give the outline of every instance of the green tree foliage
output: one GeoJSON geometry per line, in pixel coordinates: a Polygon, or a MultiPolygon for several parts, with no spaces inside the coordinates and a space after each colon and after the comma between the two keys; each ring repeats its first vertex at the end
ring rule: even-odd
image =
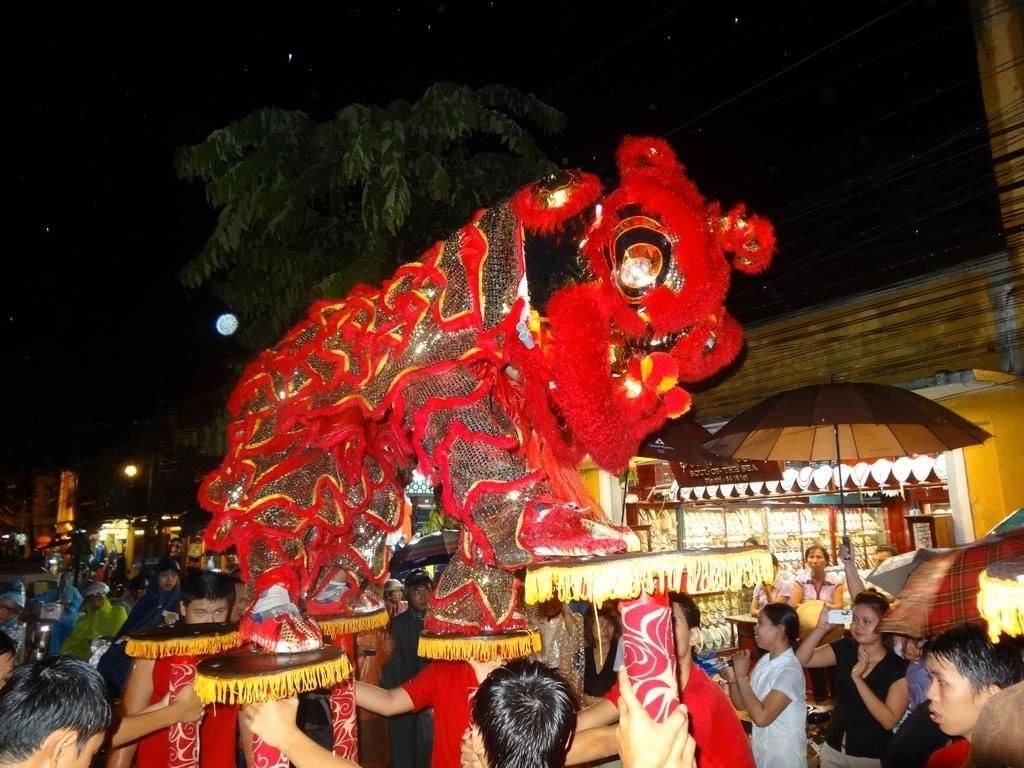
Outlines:
{"type": "Polygon", "coordinates": [[[325,122],[315,122],[302,112],[266,108],[212,133],[203,143],[179,150],[176,163],[179,177],[205,182],[210,204],[218,210],[217,226],[200,253],[183,268],[182,281],[189,287],[206,286],[243,318],[242,341],[260,348],[273,342],[316,297],[342,297],[355,283],[377,283],[402,262],[416,258],[433,242],[465,223],[475,209],[490,204],[554,168],[524,126],[530,124],[549,134],[562,130],[564,115],[531,96],[501,85],[474,89],[464,85],[441,83],[432,85],[417,102],[395,101],[384,107],[350,104],[325,122]]]}

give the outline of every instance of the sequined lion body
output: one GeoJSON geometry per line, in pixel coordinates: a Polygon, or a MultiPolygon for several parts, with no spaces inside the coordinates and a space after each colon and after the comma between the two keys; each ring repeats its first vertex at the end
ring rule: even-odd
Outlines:
{"type": "MultiPolygon", "coordinates": [[[[622,186],[603,198],[600,182],[589,174],[569,173],[546,179],[485,211],[377,288],[360,286],[342,300],[318,302],[281,342],[249,364],[231,398],[227,456],[200,488],[200,501],[215,514],[205,539],[213,550],[236,546],[246,576],[258,593],[277,585],[313,614],[356,610],[359,578],[379,583],[388,573],[387,535],[402,526],[402,493],[415,466],[439,488],[441,510],[461,523],[460,546],[433,595],[426,629],[441,634],[486,634],[519,629],[526,623],[516,604],[517,570],[542,558],[623,551],[632,534],[611,524],[581,488],[574,466],[585,454],[609,469],[622,469],[643,436],[689,407],[689,396],[677,383],[700,380],[732,361],[741,346],[740,330],[723,309],[729,274],[728,250],[754,272],[766,266],[773,246],[770,225],[737,209],[725,217],[701,198],[666,145],[656,139],[626,139],[618,153],[622,186]],[[531,253],[577,262],[584,276],[542,292],[531,285],[531,253]],[[341,600],[317,601],[332,582],[346,585],[341,600]]],[[[244,636],[268,647],[278,647],[278,630],[250,614],[240,627],[244,636]]]]}

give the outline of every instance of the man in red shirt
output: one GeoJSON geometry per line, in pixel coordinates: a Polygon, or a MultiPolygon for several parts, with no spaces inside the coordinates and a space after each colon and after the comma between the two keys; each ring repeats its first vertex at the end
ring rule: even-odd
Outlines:
{"type": "MultiPolygon", "coordinates": [[[[694,650],[700,643],[700,610],[691,597],[684,593],[672,593],[670,598],[674,630],[678,680],[681,700],[689,712],[690,731],[696,744],[696,760],[698,768],[755,768],[749,741],[736,713],[727,696],[693,661],[694,650]]],[[[617,705],[619,690],[616,684],[604,699],[581,712],[578,720],[577,733],[567,759],[568,766],[605,758],[616,754],[617,747],[615,729],[607,726],[618,721],[617,705]]]]}
{"type": "Polygon", "coordinates": [[[362,682],[356,681],[356,704],[383,717],[419,711],[428,707],[433,707],[434,736],[430,762],[431,768],[460,768],[460,741],[470,722],[470,698],[493,665],[475,668],[467,662],[432,661],[412,679],[395,688],[388,690],[362,682]]]}
{"type": "MultiPolygon", "coordinates": [[[[179,703],[157,706],[168,697],[171,659],[150,660],[136,659],[126,685],[122,704],[123,716],[112,736],[112,744],[118,748],[109,753],[107,768],[117,768],[130,765],[134,756],[137,766],[166,765],[171,747],[169,741],[171,724],[193,718],[197,708],[184,702],[195,702],[194,694],[185,695],[179,703]]],[[[230,616],[235,595],[235,581],[223,573],[191,569],[181,583],[180,615],[185,624],[226,622],[230,616]]],[[[200,768],[234,768],[236,755],[237,706],[219,704],[207,706],[199,730],[200,768]]]]}
{"type": "Polygon", "coordinates": [[[972,735],[983,707],[996,694],[1024,679],[1024,662],[1019,649],[1008,640],[993,645],[982,628],[966,625],[947,631],[926,645],[925,664],[931,677],[931,684],[927,691],[931,718],[945,734],[955,739],[951,744],[932,753],[926,768],[959,768],[968,761],[972,735]]]}

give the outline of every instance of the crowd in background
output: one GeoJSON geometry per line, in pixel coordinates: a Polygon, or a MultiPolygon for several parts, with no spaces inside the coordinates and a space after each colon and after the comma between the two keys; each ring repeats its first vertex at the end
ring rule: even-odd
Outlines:
{"type": "MultiPolygon", "coordinates": [[[[418,655],[418,640],[435,580],[423,569],[386,582],[379,590],[390,626],[357,637],[356,702],[360,708],[361,764],[366,768],[506,768],[560,768],[564,765],[694,768],[800,768],[811,758],[823,766],[985,766],[986,755],[1024,734],[1020,698],[1024,669],[1020,644],[1007,637],[993,644],[981,628],[962,626],[933,638],[881,635],[877,625],[891,604],[884,595],[826,571],[829,557],[822,546],[805,552],[806,571],[795,578],[761,585],[751,598],[758,652],[736,651],[726,664],[698,660],[703,622],[697,602],[684,593],[670,595],[678,689],[685,713],[664,724],[647,722],[624,676],[622,630],[615,605],[563,604],[556,600],[530,608],[527,618],[543,639],[541,652],[500,672],[500,665],[424,659],[418,655]],[[823,745],[810,745],[807,734],[807,693],[816,694],[810,671],[828,669],[829,720],[823,745]],[[842,606],[845,588],[855,589],[847,632],[829,622],[828,607],[842,606]],[[542,758],[508,762],[509,752],[543,743],[551,741],[542,758]],[[821,603],[812,626],[801,625],[800,605],[821,603]],[[991,718],[1012,728],[993,741],[991,718]],[[642,731],[642,749],[631,748],[628,731],[642,731]],[[525,692],[543,702],[542,708],[513,697],[525,692]],[[1014,715],[1007,716],[1010,701],[1019,703],[1014,715]]],[[[67,577],[37,599],[42,605],[60,605],[45,658],[18,664],[25,637],[9,630],[23,620],[26,604],[23,584],[0,595],[0,714],[8,697],[24,702],[26,691],[7,692],[8,681],[33,678],[25,669],[56,670],[71,656],[96,671],[115,706],[98,742],[94,733],[79,733],[77,754],[95,742],[98,756],[67,765],[148,766],[166,752],[170,725],[199,720],[202,768],[232,768],[245,765],[249,729],[285,751],[297,766],[346,765],[332,754],[326,691],[242,710],[232,706],[203,707],[191,689],[170,701],[166,664],[129,659],[124,649],[126,635],[165,624],[238,620],[250,597],[239,576],[195,569],[182,572],[177,561],[168,557],[116,595],[103,580],[76,586],[67,577]]],[[[4,750],[33,747],[9,735],[0,737],[0,766],[19,765],[4,750]]]]}

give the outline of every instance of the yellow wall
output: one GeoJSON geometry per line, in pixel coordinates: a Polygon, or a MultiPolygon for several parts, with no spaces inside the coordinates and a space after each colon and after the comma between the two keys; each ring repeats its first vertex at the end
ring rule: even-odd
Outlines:
{"type": "Polygon", "coordinates": [[[971,504],[975,536],[982,536],[1008,514],[1024,505],[1024,385],[1019,380],[1011,385],[994,385],[989,389],[943,400],[942,404],[993,434],[993,438],[982,445],[964,449],[968,488],[971,504]]]}
{"type": "Polygon", "coordinates": [[[939,371],[1002,370],[996,319],[990,292],[994,283],[1005,280],[1008,264],[1004,256],[997,256],[835,305],[820,307],[768,323],[745,328],[746,350],[743,359],[716,384],[694,395],[695,416],[703,423],[730,417],[774,393],[805,385],[827,383],[833,375],[836,381],[866,381],[892,385],[932,377],[939,371]]]}

